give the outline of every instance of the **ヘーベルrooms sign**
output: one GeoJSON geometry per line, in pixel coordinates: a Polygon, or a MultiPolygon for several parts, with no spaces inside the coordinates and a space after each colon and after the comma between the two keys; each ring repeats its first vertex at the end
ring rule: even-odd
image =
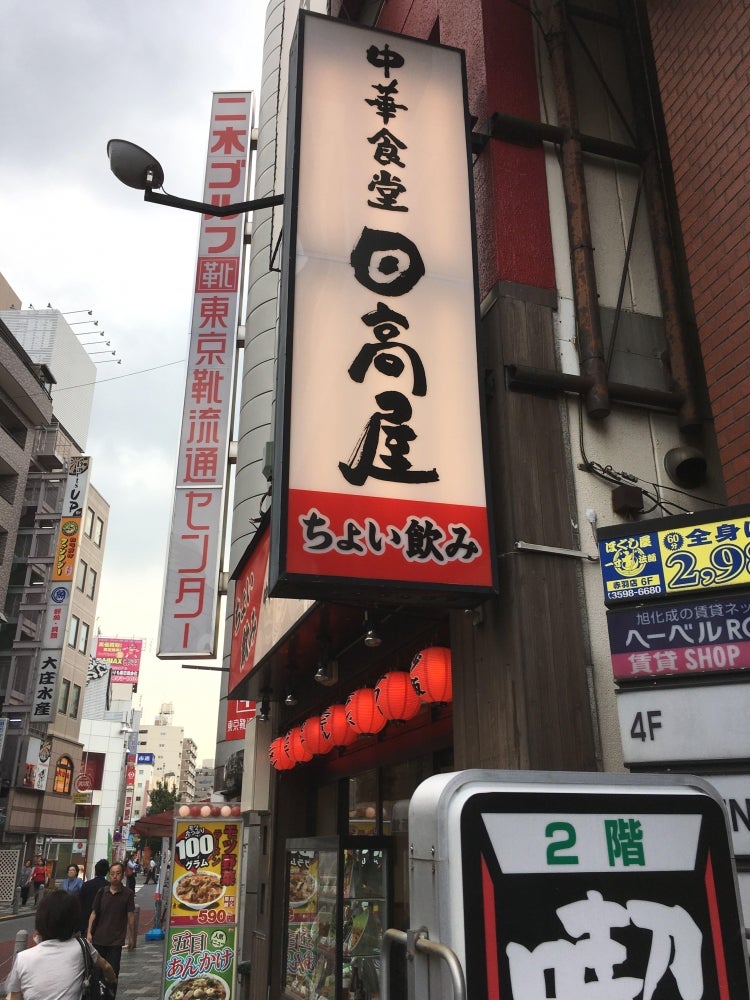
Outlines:
{"type": "Polygon", "coordinates": [[[271,586],[274,596],[326,596],[357,591],[387,599],[396,587],[399,600],[416,599],[421,591],[440,589],[447,600],[487,594],[493,587],[493,557],[488,514],[478,370],[476,273],[463,52],[301,13],[291,61],[289,148],[287,166],[281,336],[272,526],[271,586]]]}
{"type": "MultiPolygon", "coordinates": [[[[164,658],[185,656],[210,657],[216,653],[217,611],[229,439],[244,240],[244,214],[228,217],[201,216],[201,223],[184,406],[178,456],[174,504],[167,559],[158,655],[164,658]]],[[[217,93],[213,99],[203,202],[219,206],[245,201],[253,119],[253,99],[251,93],[217,93]]]]}
{"type": "Polygon", "coordinates": [[[687,676],[704,677],[719,673],[750,669],[750,592],[728,596],[712,593],[702,600],[662,603],[644,603],[620,607],[607,611],[607,617],[613,673],[617,681],[658,679],[687,676]]]}

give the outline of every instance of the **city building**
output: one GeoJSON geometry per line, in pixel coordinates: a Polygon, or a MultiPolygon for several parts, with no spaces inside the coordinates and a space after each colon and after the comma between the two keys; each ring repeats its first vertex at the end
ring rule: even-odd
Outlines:
{"type": "Polygon", "coordinates": [[[214,763],[213,759],[204,759],[200,767],[196,769],[195,780],[195,792],[194,797],[196,801],[205,801],[209,799],[214,790],[214,763]]]}
{"type": "Polygon", "coordinates": [[[110,667],[102,667],[94,662],[89,667],[79,737],[84,748],[80,775],[73,797],[75,808],[74,839],[86,842],[87,877],[91,877],[92,866],[101,858],[122,857],[127,847],[130,822],[138,816],[137,804],[127,801],[128,794],[133,795],[132,788],[128,789],[129,756],[134,755],[139,716],[132,708],[132,689],[120,684],[112,684],[110,667]]]}
{"type": "MultiPolygon", "coordinates": [[[[434,133],[446,145],[441,115],[401,145],[394,118],[411,137],[408,98],[396,99],[400,36],[461,50],[466,68],[476,260],[480,395],[491,496],[490,518],[497,593],[465,604],[391,595],[359,600],[355,585],[327,600],[317,587],[259,599],[275,625],[242,681],[228,677],[227,698],[257,700],[260,709],[246,730],[242,802],[257,863],[247,877],[242,958],[252,962],[249,998],[283,995],[287,910],[269,903],[285,892],[285,846],[326,835],[392,834],[396,873],[408,870],[408,840],[401,820],[410,797],[424,777],[464,768],[590,771],[666,770],[671,763],[654,756],[641,766],[631,766],[632,742],[651,742],[617,715],[627,697],[614,678],[596,532],[651,523],[687,511],[699,517],[744,500],[749,467],[743,419],[749,405],[743,387],[747,201],[740,172],[747,138],[739,113],[745,90],[741,39],[748,12],[738,3],[688,11],[675,1],[596,0],[574,5],[558,0],[526,5],[509,0],[359,2],[304,4],[339,23],[391,31],[386,45],[365,50],[381,97],[354,95],[329,61],[325,84],[342,99],[344,129],[334,119],[316,153],[326,156],[334,135],[343,145],[368,104],[382,114],[361,127],[392,125],[379,165],[398,163],[398,177],[375,172],[354,225],[389,229],[403,192],[428,220],[445,225],[457,193],[445,188],[425,207],[426,172],[411,178],[407,162],[434,133]],[[419,709],[411,718],[360,725],[358,739],[308,751],[299,729],[362,690],[371,692],[385,673],[408,671],[415,658],[435,649],[450,651],[453,697],[419,709]],[[275,601],[289,609],[298,600],[298,615],[273,614],[275,601]]],[[[233,626],[248,604],[242,572],[261,552],[272,452],[274,492],[281,488],[290,399],[278,399],[275,375],[290,341],[279,342],[277,299],[289,310],[294,238],[275,267],[282,212],[270,210],[254,214],[229,571],[224,664],[231,668],[233,626]]],[[[288,89],[286,71],[300,4],[273,0],[268,7],[255,198],[280,192],[287,121],[297,128],[305,88],[288,89]]],[[[335,191],[329,188],[324,207],[331,219],[350,223],[341,149],[335,191]]],[[[410,927],[407,879],[398,877],[389,920],[398,928],[410,927]]],[[[719,763],[699,748],[677,768],[712,775],[719,763]]],[[[303,145],[298,177],[286,163],[286,206],[313,158],[303,145]]],[[[750,856],[738,857],[740,888],[750,924],[750,856]]],[[[221,777],[237,755],[218,738],[216,766],[221,777]]],[[[330,425],[353,419],[331,407],[332,394],[319,402],[330,425]]],[[[747,751],[729,765],[747,780],[747,751]]],[[[323,177],[304,178],[318,194],[323,177]]],[[[462,126],[451,137],[462,148],[462,126]]]]}
{"type": "Polygon", "coordinates": [[[180,801],[191,801],[195,798],[197,745],[191,737],[185,736],[183,728],[173,724],[174,710],[172,703],[163,703],[153,725],[141,725],[138,734],[138,757],[143,759],[153,756],[153,762],[139,764],[136,791],[137,815],[146,815],[149,805],[149,792],[157,783],[176,792],[180,801]]]}
{"type": "Polygon", "coordinates": [[[20,301],[4,279],[0,285],[2,372],[4,491],[2,517],[3,550],[0,554],[0,593],[4,617],[0,643],[0,677],[6,733],[0,761],[0,791],[3,801],[3,842],[8,845],[41,845],[43,839],[63,843],[61,858],[68,859],[77,821],[74,784],[82,770],[82,748],[79,736],[106,539],[109,505],[89,481],[90,460],[81,457],[86,444],[95,371],[90,357],[58,310],[20,310],[20,301]],[[70,386],[91,383],[85,392],[54,393],[61,383],[70,386]],[[76,536],[75,546],[65,539],[76,536]]]}

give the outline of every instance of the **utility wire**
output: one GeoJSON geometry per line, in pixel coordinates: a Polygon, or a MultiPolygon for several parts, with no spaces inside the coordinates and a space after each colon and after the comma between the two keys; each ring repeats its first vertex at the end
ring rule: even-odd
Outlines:
{"type": "Polygon", "coordinates": [[[118,380],[148,373],[165,368],[186,363],[186,359],[167,363],[149,368],[123,374],[104,379],[72,386],[64,386],[56,390],[56,394],[65,391],[86,387],[93,385],[95,386],[106,382],[118,380]]]}

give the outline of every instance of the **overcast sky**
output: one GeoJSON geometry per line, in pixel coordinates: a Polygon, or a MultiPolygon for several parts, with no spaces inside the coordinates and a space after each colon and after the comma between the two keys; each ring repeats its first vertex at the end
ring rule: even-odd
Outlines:
{"type": "Polygon", "coordinates": [[[93,483],[112,506],[96,626],[104,636],[144,638],[140,694],[147,724],[165,700],[175,704],[175,722],[197,741],[199,760],[214,756],[218,677],[155,659],[166,546],[183,393],[199,222],[198,215],[143,203],[141,194],[120,184],[110,172],[105,147],[110,138],[128,138],[154,153],[164,168],[167,192],[201,200],[212,91],[259,88],[266,0],[4,0],[2,58],[0,62],[0,128],[4,148],[0,163],[0,270],[26,306],[65,310],[90,309],[122,364],[100,364],[87,451],[93,458],[93,483]]]}

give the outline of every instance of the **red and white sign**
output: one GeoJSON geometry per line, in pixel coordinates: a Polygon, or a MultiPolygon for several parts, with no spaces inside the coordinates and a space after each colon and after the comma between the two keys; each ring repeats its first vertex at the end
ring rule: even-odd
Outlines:
{"type": "Polygon", "coordinates": [[[230,695],[279,640],[290,631],[313,606],[313,601],[273,599],[269,597],[268,588],[270,533],[267,526],[256,535],[250,552],[235,581],[228,691],[230,695]]]}
{"type": "MultiPolygon", "coordinates": [[[[212,657],[216,654],[218,593],[236,345],[244,244],[244,214],[226,217],[202,216],[196,275],[186,389],[177,466],[175,497],[168,552],[158,654],[159,658],[212,657]]],[[[249,157],[254,116],[254,102],[252,93],[216,93],[213,100],[204,195],[204,201],[219,206],[246,200],[249,157]]]]}
{"type": "Polygon", "coordinates": [[[400,600],[418,599],[419,591],[440,589],[447,598],[493,592],[494,567],[485,478],[484,424],[480,402],[477,344],[478,310],[463,52],[302,12],[297,33],[296,92],[299,129],[289,133],[290,182],[286,184],[280,377],[272,517],[271,594],[283,597],[328,596],[353,589],[385,598],[395,586],[400,600]]]}
{"type": "Polygon", "coordinates": [[[231,741],[244,739],[247,723],[255,717],[256,711],[256,701],[227,699],[227,705],[225,739],[231,741]]]}
{"type": "Polygon", "coordinates": [[[98,637],[96,648],[96,659],[104,661],[111,666],[111,679],[113,683],[121,683],[136,684],[138,680],[143,641],[139,639],[127,639],[98,637]]]}

